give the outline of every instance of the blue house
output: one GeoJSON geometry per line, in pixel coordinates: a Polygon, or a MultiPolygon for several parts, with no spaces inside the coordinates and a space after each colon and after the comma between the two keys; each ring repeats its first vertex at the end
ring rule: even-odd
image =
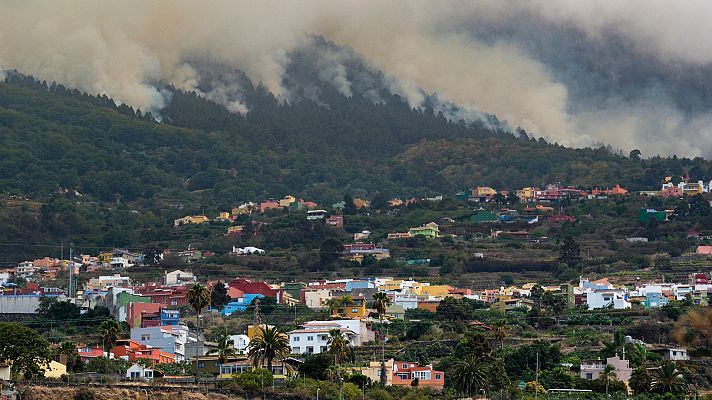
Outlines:
{"type": "Polygon", "coordinates": [[[245,294],[242,298],[237,299],[237,301],[232,301],[227,304],[220,313],[221,315],[225,316],[229,316],[236,312],[245,312],[248,306],[250,306],[256,298],[262,298],[266,296],[259,294],[245,294]]]}
{"type": "Polygon", "coordinates": [[[161,326],[175,326],[179,325],[180,314],[179,310],[173,310],[162,308],[161,311],[161,326]]]}
{"type": "Polygon", "coordinates": [[[668,298],[661,293],[657,292],[650,292],[646,294],[646,298],[644,304],[646,308],[659,308],[667,305],[669,301],[668,298]]]}

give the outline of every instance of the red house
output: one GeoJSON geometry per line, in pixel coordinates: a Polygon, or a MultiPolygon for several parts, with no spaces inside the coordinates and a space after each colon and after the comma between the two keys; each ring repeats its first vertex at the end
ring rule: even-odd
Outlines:
{"type": "Polygon", "coordinates": [[[325,222],[326,222],[326,224],[334,228],[343,228],[344,226],[344,219],[342,215],[332,215],[327,218],[325,222]]]}
{"type": "Polygon", "coordinates": [[[126,311],[126,321],[130,328],[139,327],[144,327],[143,322],[144,316],[157,313],[159,316],[159,322],[156,326],[160,325],[160,310],[169,306],[164,303],[136,303],[132,302],[127,304],[126,311]]]}
{"type": "Polygon", "coordinates": [[[169,364],[175,362],[175,355],[161,351],[160,349],[151,347],[130,339],[123,339],[116,342],[116,346],[112,349],[112,353],[118,358],[123,358],[131,362],[141,359],[149,360],[153,365],[158,364],[169,364]]]}
{"type": "Polygon", "coordinates": [[[419,387],[427,386],[435,389],[442,390],[444,386],[444,372],[433,370],[432,365],[420,366],[416,363],[410,362],[394,361],[393,368],[392,384],[398,386],[411,386],[413,381],[417,379],[417,383],[419,387]]]}
{"type": "Polygon", "coordinates": [[[245,294],[260,294],[266,297],[276,298],[278,304],[282,299],[282,290],[272,288],[264,282],[258,281],[253,281],[243,278],[237,278],[229,283],[229,287],[237,289],[241,291],[245,294]]]}
{"type": "Polygon", "coordinates": [[[155,284],[147,285],[136,288],[136,293],[145,296],[150,297],[152,303],[160,303],[172,306],[188,306],[187,293],[188,288],[184,286],[167,287],[159,286],[155,284]]]}

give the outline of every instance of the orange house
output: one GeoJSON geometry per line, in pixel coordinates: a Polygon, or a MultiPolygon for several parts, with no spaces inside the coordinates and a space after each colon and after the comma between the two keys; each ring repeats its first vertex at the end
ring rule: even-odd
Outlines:
{"type": "Polygon", "coordinates": [[[153,364],[169,364],[175,362],[175,355],[161,351],[160,349],[151,347],[130,339],[121,339],[123,340],[118,340],[116,346],[112,349],[112,353],[118,358],[123,358],[131,362],[141,359],[149,360],[153,364]]]}
{"type": "Polygon", "coordinates": [[[418,366],[418,363],[410,362],[394,361],[393,368],[392,385],[401,386],[406,386],[410,387],[413,381],[417,379],[418,385],[420,387],[430,387],[438,390],[442,390],[444,386],[444,372],[433,370],[432,365],[418,366]]]}

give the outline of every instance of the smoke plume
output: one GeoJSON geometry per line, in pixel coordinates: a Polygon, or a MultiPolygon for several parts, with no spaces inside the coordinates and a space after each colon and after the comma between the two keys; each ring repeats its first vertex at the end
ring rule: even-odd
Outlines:
{"type": "Polygon", "coordinates": [[[602,141],[623,149],[639,148],[646,154],[712,155],[711,68],[712,26],[705,21],[712,6],[702,1],[680,3],[652,0],[570,2],[565,0],[412,2],[408,1],[266,1],[218,0],[205,3],[196,0],[96,2],[81,0],[58,2],[27,0],[0,5],[0,59],[3,65],[48,81],[54,81],[94,94],[101,93],[145,111],[160,111],[170,100],[170,93],[160,89],[165,82],[184,90],[192,90],[239,113],[248,113],[250,106],[243,97],[245,76],[253,85],[262,84],[285,102],[292,98],[287,73],[296,53],[312,47],[319,80],[348,97],[358,93],[375,102],[383,101],[384,91],[399,94],[415,108],[437,98],[436,108],[452,119],[480,119],[487,113],[535,135],[570,146],[585,146],[602,141]],[[325,38],[340,47],[323,46],[313,49],[315,36],[325,38]],[[212,72],[200,65],[226,65],[230,71],[212,72]],[[364,63],[370,73],[356,73],[349,65],[364,63]]]}

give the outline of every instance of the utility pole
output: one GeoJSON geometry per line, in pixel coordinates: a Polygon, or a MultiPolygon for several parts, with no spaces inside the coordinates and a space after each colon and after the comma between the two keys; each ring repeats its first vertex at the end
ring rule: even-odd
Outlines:
{"type": "Polygon", "coordinates": [[[74,243],[70,241],[69,256],[69,261],[68,265],[69,279],[67,291],[68,298],[73,301],[74,297],[75,297],[74,278],[73,254],[74,248],[74,243]]]}
{"type": "Polygon", "coordinates": [[[535,383],[535,399],[538,399],[538,389],[539,383],[538,384],[539,365],[539,354],[537,351],[536,356],[536,364],[535,383]]]}

